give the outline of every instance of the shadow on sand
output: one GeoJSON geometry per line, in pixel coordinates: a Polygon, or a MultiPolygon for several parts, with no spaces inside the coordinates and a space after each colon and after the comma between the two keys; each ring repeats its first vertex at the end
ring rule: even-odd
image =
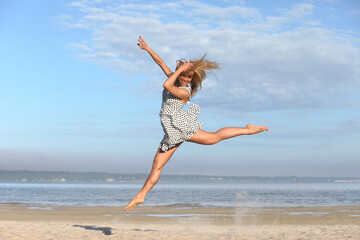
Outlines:
{"type": "Polygon", "coordinates": [[[94,230],[101,231],[105,234],[103,235],[109,235],[113,234],[111,232],[112,229],[109,227],[101,227],[87,226],[77,225],[73,225],[73,227],[79,227],[83,228],[87,230],[94,230]]]}

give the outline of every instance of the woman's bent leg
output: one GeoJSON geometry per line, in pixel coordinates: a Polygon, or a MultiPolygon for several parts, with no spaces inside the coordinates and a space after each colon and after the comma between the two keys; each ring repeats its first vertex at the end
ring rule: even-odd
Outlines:
{"type": "Polygon", "coordinates": [[[143,187],[142,188],[129,203],[129,204],[123,209],[127,211],[131,210],[138,205],[143,203],[144,199],[147,194],[154,186],[158,181],[160,177],[160,175],[165,165],[170,159],[173,154],[176,150],[181,144],[181,143],[175,147],[165,152],[161,152],[159,148],[154,158],[152,169],[143,187]]]}
{"type": "Polygon", "coordinates": [[[226,139],[242,135],[250,135],[259,133],[263,131],[268,131],[268,128],[265,126],[255,126],[251,124],[246,125],[248,126],[242,128],[236,127],[229,127],[223,128],[215,132],[207,132],[201,129],[196,132],[188,141],[197,143],[201,144],[210,145],[214,144],[226,139]]]}

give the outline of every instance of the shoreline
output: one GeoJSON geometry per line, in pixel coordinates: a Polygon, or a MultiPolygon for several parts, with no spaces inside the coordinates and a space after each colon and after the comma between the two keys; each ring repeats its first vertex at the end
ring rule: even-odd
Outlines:
{"type": "Polygon", "coordinates": [[[144,220],[155,222],[160,224],[167,221],[187,221],[192,222],[200,219],[218,225],[239,224],[243,225],[296,224],[305,225],[309,223],[321,225],[332,224],[340,224],[344,225],[355,224],[360,226],[360,206],[315,206],[293,207],[211,207],[169,206],[138,206],[132,211],[124,211],[122,206],[113,207],[111,206],[63,206],[43,205],[0,203],[0,221],[74,221],[85,220],[97,222],[111,222],[117,220],[124,222],[135,222],[144,220]]]}
{"type": "Polygon", "coordinates": [[[244,208],[216,207],[212,208],[196,207],[162,206],[157,207],[149,206],[140,206],[129,212],[123,211],[122,207],[67,207],[43,205],[0,204],[0,239],[42,239],[46,238],[63,239],[193,239],[299,239],[300,235],[302,239],[357,239],[360,234],[360,206],[333,206],[311,207],[298,207],[244,208]]]}

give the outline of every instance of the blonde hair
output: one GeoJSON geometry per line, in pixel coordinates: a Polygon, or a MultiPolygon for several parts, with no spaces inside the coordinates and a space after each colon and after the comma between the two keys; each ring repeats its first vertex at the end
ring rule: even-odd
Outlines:
{"type": "MultiPolygon", "coordinates": [[[[206,55],[205,53],[202,58],[198,59],[193,59],[189,61],[195,64],[189,71],[186,72],[194,72],[193,79],[192,77],[191,84],[191,96],[193,96],[200,90],[202,86],[202,82],[206,77],[207,74],[212,73],[211,69],[216,69],[220,68],[219,64],[215,62],[211,61],[205,59],[206,55]]],[[[184,59],[181,59],[176,61],[177,65],[176,70],[186,62],[188,62],[184,59]]],[[[177,78],[176,82],[177,86],[179,84],[177,78]]]]}

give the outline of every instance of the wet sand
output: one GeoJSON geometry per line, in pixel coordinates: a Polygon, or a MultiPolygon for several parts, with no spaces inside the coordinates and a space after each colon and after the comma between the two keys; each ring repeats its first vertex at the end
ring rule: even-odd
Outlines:
{"type": "Polygon", "coordinates": [[[255,239],[337,239],[360,239],[360,206],[342,207],[304,207],[282,208],[228,208],[168,207],[137,207],[134,211],[128,212],[123,211],[121,207],[68,207],[46,206],[27,206],[19,204],[0,204],[0,239],[131,239],[255,239]]]}

